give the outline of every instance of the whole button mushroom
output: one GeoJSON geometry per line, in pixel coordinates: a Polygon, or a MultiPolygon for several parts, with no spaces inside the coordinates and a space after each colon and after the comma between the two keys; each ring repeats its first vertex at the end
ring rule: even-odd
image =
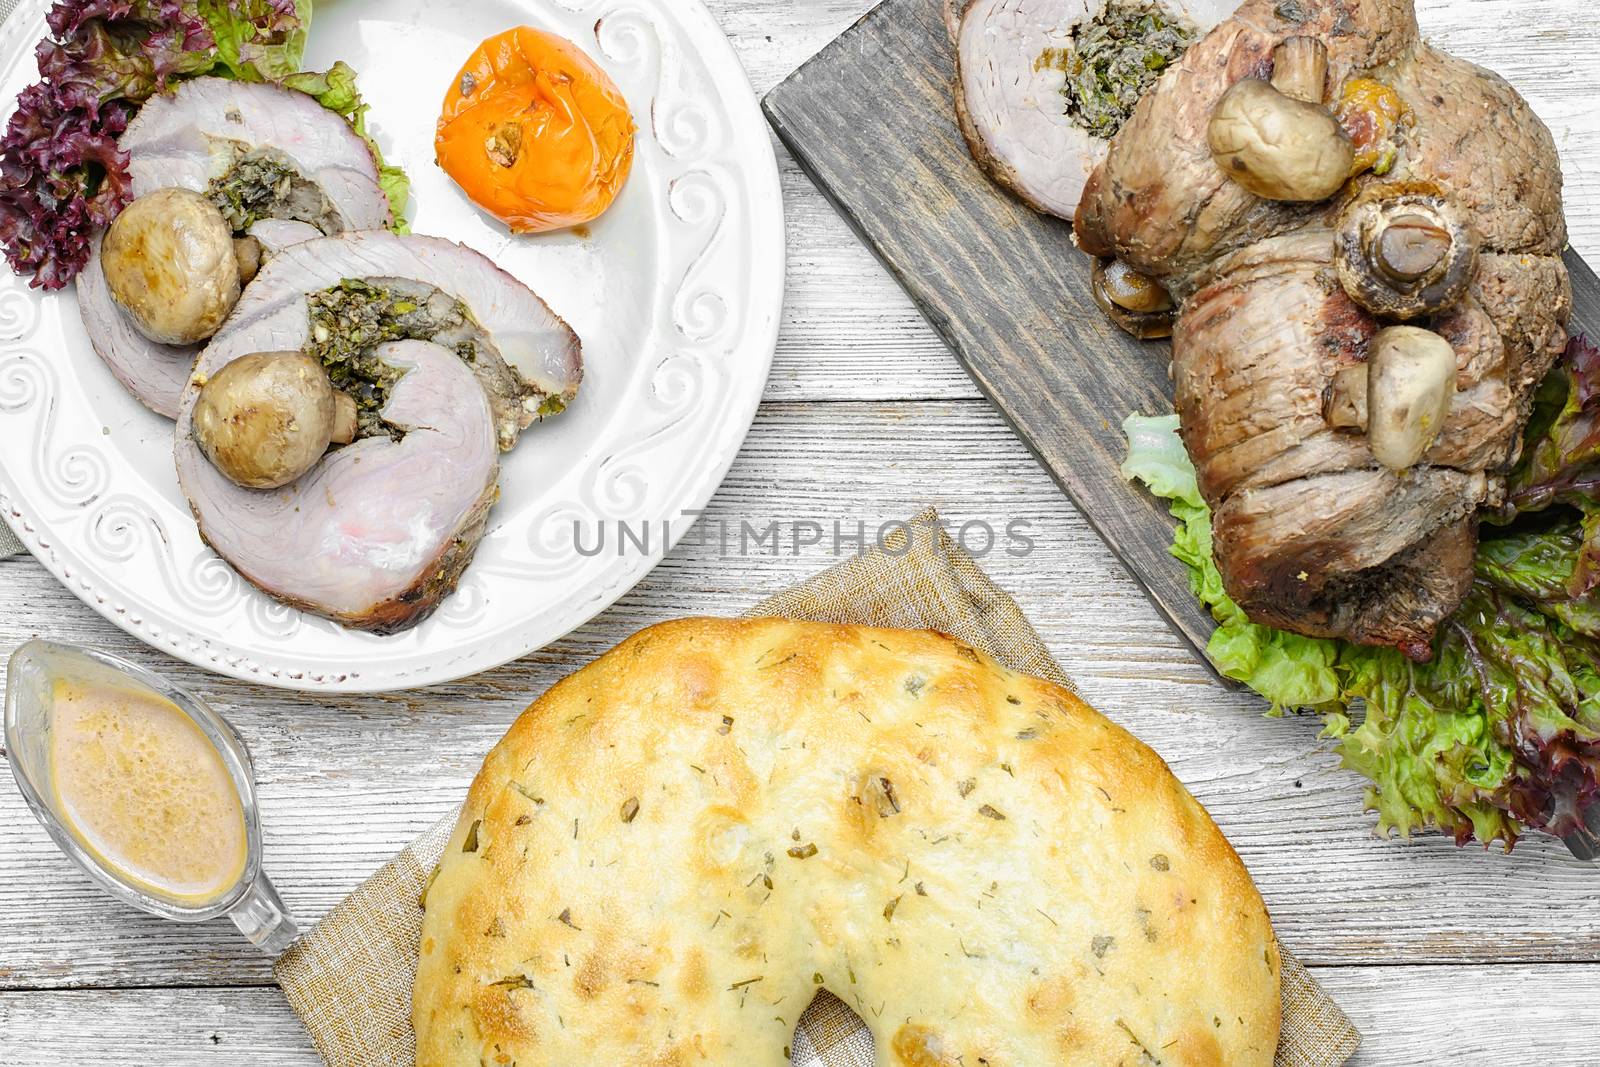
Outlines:
{"type": "Polygon", "coordinates": [[[357,414],[354,399],[333,387],[324,368],[318,361],[300,352],[253,353],[229,362],[203,385],[193,412],[193,437],[211,463],[234,483],[247,488],[272,489],[289,484],[313,468],[332,444],[347,444],[355,437],[357,414]]]}
{"type": "Polygon", "coordinates": [[[1445,423],[1456,388],[1457,360],[1450,342],[1435,332],[1411,326],[1393,326],[1380,331],[1372,340],[1368,362],[1366,399],[1368,444],[1375,459],[1390,470],[1401,471],[1416,465],[1434,444],[1445,423]]]}
{"type": "Polygon", "coordinates": [[[1092,294],[1101,310],[1124,331],[1141,340],[1171,337],[1174,318],[1174,304],[1168,291],[1156,279],[1135,270],[1122,261],[1114,258],[1101,258],[1096,261],[1093,271],[1092,294]]]}
{"type": "Polygon", "coordinates": [[[1341,285],[1353,300],[1374,315],[1407,320],[1438,313],[1457,303],[1467,291],[1476,273],[1480,238],[1462,210],[1434,186],[1416,183],[1392,183],[1368,188],[1342,212],[1336,231],[1336,262],[1341,285]]]}
{"type": "Polygon", "coordinates": [[[202,195],[187,189],[167,187],[134,200],[111,224],[102,243],[101,263],[112,298],[126,311],[137,330],[152,341],[170,345],[194,344],[213,335],[237,303],[242,287],[233,234],[217,208],[202,195]]]}
{"type": "Polygon", "coordinates": [[[1216,162],[1236,182],[1256,195],[1273,201],[1312,202],[1327,199],[1339,190],[1350,175],[1355,149],[1340,125],[1325,108],[1288,97],[1263,80],[1248,79],[1236,83],[1220,100],[1208,124],[1208,141],[1216,162]]]}

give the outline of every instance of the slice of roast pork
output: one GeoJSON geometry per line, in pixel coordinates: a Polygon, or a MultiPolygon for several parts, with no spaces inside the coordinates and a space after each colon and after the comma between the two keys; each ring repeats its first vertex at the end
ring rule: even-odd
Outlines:
{"type": "MultiPolygon", "coordinates": [[[[420,623],[452,591],[480,541],[497,491],[498,455],[487,397],[456,352],[431,342],[408,340],[378,345],[373,358],[398,375],[381,415],[396,434],[374,435],[332,452],[299,481],[275,490],[252,490],[235,485],[210,464],[190,435],[189,410],[180,413],[177,455],[179,478],[206,541],[248,580],[277,599],[352,627],[390,634],[420,623]]],[[[274,348],[270,319],[261,319],[218,340],[231,350],[274,348]]]]}
{"type": "Polygon", "coordinates": [[[975,158],[991,177],[1038,211],[1071,220],[1088,177],[1106,156],[1107,146],[1132,105],[1084,113],[1068,92],[1069,81],[1080,69],[1092,39],[1115,34],[1149,14],[1166,23],[1153,44],[1165,50],[1165,62],[1175,62],[1182,51],[1231,14],[1240,0],[964,0],[952,0],[945,10],[956,17],[957,71],[955,94],[960,125],[975,158]]]}
{"type": "MultiPolygon", "coordinates": [[[[249,228],[268,252],[292,242],[326,234],[385,227],[392,221],[388,200],[380,187],[371,150],[346,122],[305,94],[275,86],[201,77],[147,102],[118,141],[127,154],[135,198],[171,186],[203,192],[216,188],[216,199],[226,202],[228,189],[243,180],[262,181],[264,174],[281,175],[273,196],[256,209],[260,222],[234,215],[233,222],[255,222],[249,228]]],[[[178,399],[200,346],[167,346],[140,335],[112,299],[99,260],[99,238],[77,284],[81,316],[94,349],[128,391],[156,413],[171,418],[177,414],[178,399]]]]}
{"type": "Polygon", "coordinates": [[[178,407],[176,459],[179,481],[207,542],[245,577],[271,596],[354,627],[388,633],[414,625],[451,591],[479,541],[494,492],[497,449],[510,448],[530,421],[558,411],[575,396],[582,374],[577,337],[536,295],[474,250],[439,238],[395,235],[383,230],[305,241],[270,258],[198,361],[178,407]],[[302,350],[324,359],[336,383],[358,401],[357,443],[333,451],[297,482],[266,492],[238,487],[212,466],[191,436],[193,410],[205,381],[234,360],[251,353],[302,350]]]}
{"type": "MultiPolygon", "coordinates": [[[[317,313],[324,324],[356,312],[345,305],[362,304],[361,286],[416,307],[390,329],[393,338],[430,340],[459,352],[488,395],[500,449],[513,448],[521,430],[537,419],[560,411],[575,397],[582,377],[581,346],[575,333],[536,294],[478,252],[445,239],[375,230],[307,241],[282,250],[267,263],[195,367],[199,376],[209,375],[229,360],[253,352],[303,349],[311,336],[311,302],[325,309],[317,313]]],[[[190,390],[180,406],[190,408],[196,390],[190,390]]]]}
{"type": "Polygon", "coordinates": [[[276,86],[217,78],[202,78],[184,82],[172,93],[147,101],[118,142],[129,155],[135,196],[167,186],[202,190],[244,164],[264,160],[288,166],[294,178],[271,217],[300,219],[326,232],[383,228],[392,221],[388,200],[379,186],[376,165],[369,147],[346,121],[304,93],[276,86]]]}

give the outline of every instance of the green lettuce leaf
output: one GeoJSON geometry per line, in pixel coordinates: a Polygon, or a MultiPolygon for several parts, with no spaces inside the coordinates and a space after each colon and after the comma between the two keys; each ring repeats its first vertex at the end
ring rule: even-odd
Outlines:
{"type": "Polygon", "coordinates": [[[1195,472],[1178,434],[1177,415],[1151,417],[1132,415],[1123,423],[1131,448],[1121,470],[1124,477],[1144,483],[1154,495],[1169,500],[1169,509],[1178,522],[1172,553],[1189,567],[1191,591],[1211,612],[1218,625],[1207,646],[1207,655],[1221,675],[1243,683],[1271,702],[1274,715],[1291,708],[1338,709],[1343,690],[1335,667],[1339,656],[1338,642],[1309,638],[1254,624],[1226,594],[1212,552],[1211,516],[1198,487],[1195,472]]]}
{"type": "Polygon", "coordinates": [[[198,0],[198,13],[206,22],[214,39],[217,63],[233,78],[249,81],[278,81],[300,70],[312,14],[312,0],[198,0]]]}
{"type": "Polygon", "coordinates": [[[1141,481],[1157,497],[1199,508],[1206,506],[1199,488],[1195,469],[1179,435],[1179,417],[1175,414],[1160,416],[1144,416],[1133,414],[1124,419],[1123,428],[1129,444],[1128,456],[1120,468],[1124,479],[1141,481]]]}
{"type": "Polygon", "coordinates": [[[1560,504],[1571,508],[1581,515],[1583,541],[1568,583],[1567,595],[1576,599],[1600,587],[1600,350],[1581,335],[1572,339],[1564,355],[1537,390],[1524,442],[1523,457],[1509,481],[1507,503],[1492,520],[1501,523],[1560,504]]]}
{"type": "Polygon", "coordinates": [[[1521,532],[1482,541],[1475,559],[1475,569],[1478,577],[1503,592],[1538,602],[1566,599],[1576,557],[1582,548],[1583,534],[1575,523],[1566,522],[1547,529],[1521,532]]]}
{"type": "Polygon", "coordinates": [[[1358,729],[1330,728],[1329,735],[1337,738],[1343,764],[1372,780],[1366,806],[1379,814],[1379,833],[1398,832],[1402,837],[1431,826],[1453,835],[1460,844],[1470,840],[1515,842],[1520,826],[1493,798],[1504,791],[1515,762],[1512,750],[1499,736],[1485,708],[1467,660],[1465,642],[1449,633],[1430,664],[1416,664],[1394,649],[1345,647],[1340,664],[1347,673],[1347,698],[1364,700],[1364,716],[1358,729]]]}
{"type": "Polygon", "coordinates": [[[1600,481],[1600,349],[1581,336],[1573,338],[1564,356],[1536,392],[1533,414],[1525,438],[1523,457],[1509,482],[1509,512],[1516,515],[1541,510],[1556,502],[1566,502],[1581,508],[1595,504],[1595,490],[1600,481]]]}
{"type": "Polygon", "coordinates": [[[308,72],[292,74],[282,79],[284,86],[309,94],[328,109],[345,117],[352,127],[367,143],[378,169],[380,186],[389,200],[393,219],[390,227],[394,232],[402,234],[411,232],[405,215],[410,193],[410,180],[401,168],[385,163],[379,147],[368,131],[365,117],[370,107],[363,100],[356,82],[356,72],[346,63],[339,61],[326,72],[308,72]]]}
{"type": "Polygon", "coordinates": [[[1574,579],[1588,564],[1593,538],[1591,515],[1574,516],[1559,511],[1542,518],[1542,526],[1501,536],[1487,537],[1481,541],[1474,563],[1478,579],[1499,592],[1518,598],[1531,609],[1563,625],[1578,635],[1600,639],[1600,595],[1591,590],[1573,597],[1572,589],[1583,585],[1574,579]]]}

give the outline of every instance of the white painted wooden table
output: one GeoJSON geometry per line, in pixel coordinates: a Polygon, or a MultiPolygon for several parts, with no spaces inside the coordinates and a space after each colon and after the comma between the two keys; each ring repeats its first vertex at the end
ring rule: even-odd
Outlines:
{"type": "MultiPolygon", "coordinates": [[[[1510,856],[1457,847],[1439,836],[1387,843],[1374,839],[1358,776],[1340,769],[1312,720],[1266,721],[1260,703],[1216,685],[989,406],[910,304],[780,149],[790,236],[788,310],[767,398],[740,458],[711,508],[709,521],[890,521],[935,502],[950,519],[1031,520],[1038,545],[1030,559],[993,555],[984,564],[1019,600],[1090,701],[1153,745],[1219,821],[1259,881],[1283,941],[1313,967],[1366,1034],[1359,1064],[1561,1065],[1597,1062],[1600,1033],[1600,869],[1577,864],[1556,842],[1530,838],[1510,856]]],[[[243,732],[258,759],[268,865],[289,906],[311,922],[460,799],[482,756],[529,700],[556,679],[643,625],[687,613],[732,613],[832,562],[821,547],[775,557],[721,558],[712,537],[706,547],[683,546],[615,608],[553,647],[474,680],[426,692],[313,701],[206,675],[139,646],[83,606],[28,557],[0,562],[0,654],[38,634],[95,644],[168,672],[213,700],[243,732]]],[[[0,780],[0,1067],[92,1064],[153,1067],[223,1064],[316,1065],[317,1057],[259,959],[225,921],[194,927],[172,926],[118,907],[69,866],[32,819],[8,778],[0,780]]],[[[1422,0],[1423,21],[1436,43],[1506,74],[1555,131],[1565,166],[1573,246],[1600,263],[1600,34],[1591,0],[1422,0]]],[[[865,11],[871,0],[711,0],[760,93],[771,87],[865,11]]]]}

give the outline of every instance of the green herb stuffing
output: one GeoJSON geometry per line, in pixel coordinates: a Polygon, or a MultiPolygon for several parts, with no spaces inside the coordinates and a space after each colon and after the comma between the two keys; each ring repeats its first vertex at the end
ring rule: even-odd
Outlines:
{"type": "Polygon", "coordinates": [[[1150,3],[1113,3],[1094,19],[1073,29],[1071,48],[1047,52],[1038,62],[1043,66],[1058,66],[1066,75],[1065,93],[1068,116],[1086,131],[1104,139],[1114,136],[1130,117],[1139,100],[1159,78],[1199,37],[1194,25],[1174,19],[1150,3]]]}
{"type": "Polygon", "coordinates": [[[304,352],[323,363],[333,384],[356,400],[358,439],[385,434],[398,440],[404,433],[380,415],[401,373],[376,357],[373,350],[385,343],[403,340],[432,340],[445,331],[459,329],[471,321],[470,311],[459,301],[435,299],[422,300],[364,280],[346,279],[337,286],[308,295],[309,335],[304,352]]]}
{"type": "Polygon", "coordinates": [[[213,180],[207,188],[206,196],[218,208],[234,233],[242,233],[261,219],[283,217],[280,213],[292,195],[298,175],[294,169],[283,162],[262,156],[249,156],[239,161],[225,174],[213,180]]]}
{"type": "Polygon", "coordinates": [[[405,214],[410,192],[410,180],[401,168],[385,162],[380,149],[368,130],[366,116],[370,106],[363,101],[356,83],[356,72],[347,64],[339,60],[326,73],[295,73],[283,79],[284,86],[309,94],[326,108],[344,117],[368,145],[378,170],[379,184],[389,201],[393,218],[390,228],[393,232],[403,234],[411,232],[405,214]]]}
{"type": "Polygon", "coordinates": [[[1219,622],[1206,652],[1221,674],[1244,683],[1270,702],[1274,716],[1292,707],[1319,712],[1346,765],[1372,780],[1367,799],[1382,832],[1437,828],[1466,841],[1513,843],[1527,827],[1564,835],[1576,827],[1589,806],[1600,802],[1600,593],[1595,586],[1597,489],[1600,485],[1600,352],[1579,338],[1542,388],[1527,431],[1523,462],[1511,477],[1509,506],[1487,517],[1475,562],[1476,580],[1464,604],[1440,626],[1431,663],[1417,665],[1397,651],[1303,637],[1252,623],[1226,595],[1211,550],[1210,515],[1178,435],[1176,416],[1125,420],[1131,450],[1122,472],[1168,501],[1178,523],[1172,553],[1189,567],[1191,588],[1219,622]]]}

